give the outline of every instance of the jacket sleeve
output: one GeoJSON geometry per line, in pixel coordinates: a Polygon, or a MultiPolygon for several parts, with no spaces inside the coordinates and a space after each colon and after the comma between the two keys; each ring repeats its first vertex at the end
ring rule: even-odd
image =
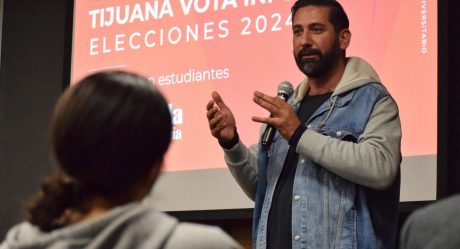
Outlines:
{"type": "Polygon", "coordinates": [[[257,183],[258,176],[258,172],[257,151],[258,149],[256,144],[248,148],[240,141],[232,149],[228,150],[224,149],[225,154],[224,158],[229,168],[231,173],[245,193],[251,200],[255,201],[255,195],[257,183]]]}
{"type": "Polygon", "coordinates": [[[401,140],[401,128],[397,105],[390,96],[385,96],[376,103],[374,107],[368,122],[362,134],[356,143],[345,141],[330,137],[308,129],[303,134],[297,145],[296,150],[299,154],[308,158],[314,162],[339,176],[348,180],[367,187],[375,189],[384,189],[390,187],[398,173],[401,160],[400,144],[401,140]]]}

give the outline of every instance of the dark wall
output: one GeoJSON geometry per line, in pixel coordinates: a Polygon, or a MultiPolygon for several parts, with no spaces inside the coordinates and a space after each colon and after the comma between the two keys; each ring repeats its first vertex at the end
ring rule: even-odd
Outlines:
{"type": "Polygon", "coordinates": [[[446,117],[448,121],[447,132],[447,156],[448,166],[446,174],[447,176],[447,193],[450,194],[460,193],[460,58],[460,26],[458,20],[458,1],[451,1],[449,2],[448,15],[448,57],[447,64],[448,62],[447,87],[447,109],[448,116],[446,117]]]}
{"type": "Polygon", "coordinates": [[[43,175],[50,171],[48,136],[48,123],[51,110],[61,90],[63,80],[67,81],[69,68],[69,50],[70,40],[66,24],[68,18],[69,10],[72,6],[69,1],[57,0],[4,0],[3,29],[1,53],[0,86],[0,215],[0,238],[2,238],[7,228],[23,218],[22,211],[24,203],[36,190],[43,175]]]}

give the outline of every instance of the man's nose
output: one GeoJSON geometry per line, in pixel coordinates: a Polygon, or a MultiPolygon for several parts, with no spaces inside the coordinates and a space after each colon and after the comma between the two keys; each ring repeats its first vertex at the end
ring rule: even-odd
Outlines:
{"type": "Polygon", "coordinates": [[[313,44],[312,40],[311,33],[307,31],[303,32],[300,38],[300,44],[305,47],[311,47],[313,44]]]}

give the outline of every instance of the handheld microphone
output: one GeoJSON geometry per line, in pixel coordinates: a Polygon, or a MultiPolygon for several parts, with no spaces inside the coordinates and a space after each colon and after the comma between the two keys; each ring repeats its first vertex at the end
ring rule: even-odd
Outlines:
{"type": "MultiPolygon", "coordinates": [[[[267,125],[261,137],[261,143],[263,147],[267,150],[270,148],[272,141],[273,143],[273,138],[276,132],[276,129],[272,126],[268,124],[267,125]]],[[[282,99],[282,100],[287,101],[294,91],[292,84],[290,82],[284,81],[279,84],[277,90],[277,96],[282,99]]]]}

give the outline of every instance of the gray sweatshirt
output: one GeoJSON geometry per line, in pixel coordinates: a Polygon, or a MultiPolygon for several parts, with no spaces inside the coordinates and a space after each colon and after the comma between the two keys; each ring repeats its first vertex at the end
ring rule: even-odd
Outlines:
{"type": "Polygon", "coordinates": [[[28,222],[21,223],[15,226],[9,231],[5,240],[0,244],[0,249],[74,249],[78,248],[93,249],[151,249],[155,248],[174,249],[228,249],[241,248],[232,238],[223,232],[220,228],[188,223],[180,223],[176,219],[156,210],[148,205],[137,203],[131,203],[111,210],[102,216],[90,221],[79,223],[49,232],[43,232],[28,222]]]}

